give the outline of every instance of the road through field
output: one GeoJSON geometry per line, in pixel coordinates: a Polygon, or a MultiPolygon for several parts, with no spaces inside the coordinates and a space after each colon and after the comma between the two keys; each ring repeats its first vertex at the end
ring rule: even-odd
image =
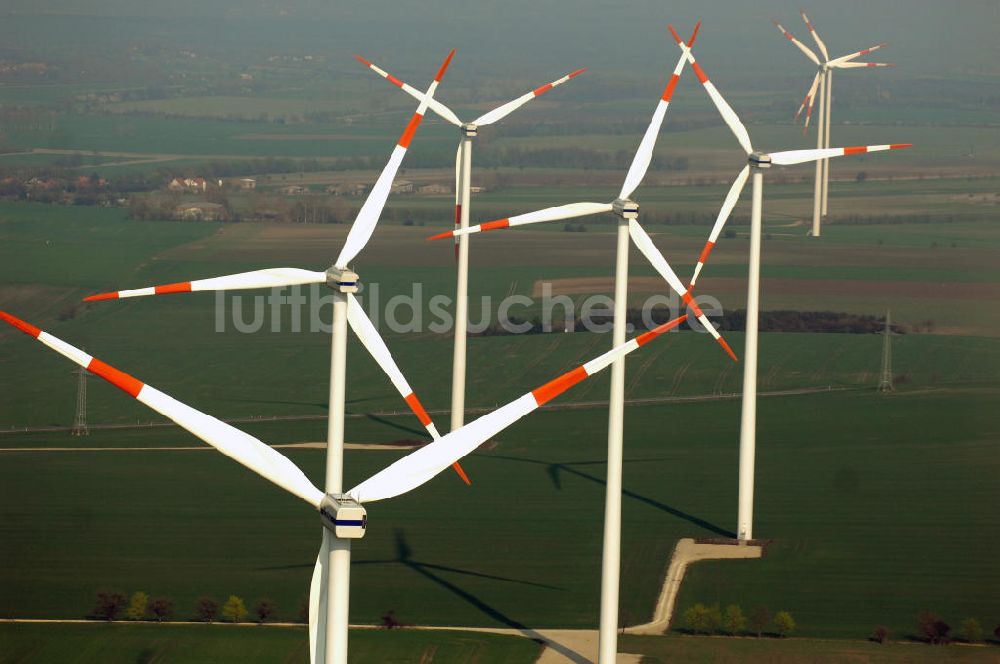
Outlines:
{"type": "MultiPolygon", "coordinates": [[[[738,391],[712,394],[681,396],[666,396],[626,399],[625,404],[634,406],[687,402],[703,402],[735,399],[741,397],[738,391]]],[[[822,386],[816,387],[758,392],[758,397],[796,396],[821,393],[850,391],[864,388],[822,386]]],[[[290,415],[281,416],[243,418],[223,420],[230,425],[268,422],[325,420],[327,415],[290,415]]],[[[176,427],[172,422],[150,422],[139,424],[98,424],[88,426],[92,430],[131,429],[146,429],[160,427],[176,427]]],[[[543,410],[574,410],[601,408],[609,405],[606,400],[544,405],[543,410]]],[[[22,427],[0,430],[0,434],[57,432],[73,430],[71,426],[42,426],[38,427],[22,427]]],[[[413,416],[408,410],[372,413],[351,413],[344,416],[348,418],[384,418],[413,416]]],[[[467,414],[486,414],[494,411],[496,407],[478,407],[465,409],[467,414]]],[[[83,451],[106,448],[90,448],[71,447],[67,448],[38,448],[34,451],[55,451],[70,450],[83,451]]],[[[359,449],[383,448],[406,449],[405,446],[354,444],[359,449]]],[[[277,448],[284,447],[304,447],[325,445],[325,443],[294,443],[272,446],[277,448]]],[[[148,449],[156,450],[169,449],[177,450],[190,449],[203,449],[200,447],[146,448],[126,448],[135,450],[148,449]]],[[[444,409],[428,409],[427,413],[433,415],[445,415],[451,412],[444,409]]],[[[0,452],[7,451],[24,451],[25,448],[0,448],[0,452]]]]}

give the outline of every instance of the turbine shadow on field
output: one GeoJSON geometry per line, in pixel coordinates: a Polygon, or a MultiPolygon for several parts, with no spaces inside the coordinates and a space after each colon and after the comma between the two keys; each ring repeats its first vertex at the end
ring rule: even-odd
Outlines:
{"type": "Polygon", "coordinates": [[[495,575],[459,568],[418,561],[413,558],[411,548],[406,540],[405,532],[401,529],[396,529],[394,532],[397,557],[392,559],[356,560],[351,564],[360,565],[383,564],[401,564],[417,571],[417,568],[434,570],[455,573],[475,577],[554,590],[564,590],[563,588],[542,583],[495,575]]]}
{"type": "MultiPolygon", "coordinates": [[[[328,403],[324,402],[299,401],[266,399],[240,398],[225,398],[224,401],[236,403],[275,404],[280,405],[303,406],[317,408],[324,411],[328,411],[328,403]]],[[[345,400],[345,405],[357,404],[375,400],[377,397],[366,397],[361,398],[345,400]]]]}
{"type": "MultiPolygon", "coordinates": [[[[602,486],[606,486],[606,480],[589,474],[573,467],[583,465],[601,465],[606,464],[604,460],[558,463],[551,463],[535,459],[493,454],[482,457],[542,465],[546,466],[546,471],[557,490],[563,489],[559,473],[566,473],[592,482],[602,486]]],[[[736,534],[720,526],[649,497],[627,489],[622,489],[623,495],[679,518],[722,537],[735,538],[736,534]]],[[[652,461],[654,459],[625,459],[624,463],[652,461]]]]}
{"type": "Polygon", "coordinates": [[[546,639],[536,631],[530,628],[485,602],[475,595],[437,574],[433,570],[463,574],[483,578],[558,590],[563,589],[544,584],[497,576],[450,567],[416,561],[412,556],[412,550],[406,539],[405,532],[401,529],[396,529],[394,534],[395,538],[396,559],[386,560],[354,561],[353,565],[376,564],[401,564],[460,598],[494,620],[519,631],[525,636],[560,653],[570,661],[579,664],[589,663],[588,659],[563,645],[546,639]]]}
{"type": "Polygon", "coordinates": [[[422,440],[430,441],[430,436],[428,436],[426,430],[398,423],[389,418],[376,415],[372,413],[363,413],[364,417],[368,420],[385,426],[417,437],[422,440]]]}

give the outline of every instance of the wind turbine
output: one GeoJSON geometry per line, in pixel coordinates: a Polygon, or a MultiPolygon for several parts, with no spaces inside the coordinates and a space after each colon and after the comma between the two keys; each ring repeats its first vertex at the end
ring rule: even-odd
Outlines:
{"type": "MultiPolygon", "coordinates": [[[[469,227],[471,183],[472,141],[478,134],[478,127],[489,125],[497,122],[533,99],[584,72],[587,68],[581,68],[525,94],[490,111],[470,122],[464,122],[449,108],[437,100],[429,100],[429,107],[443,119],[459,128],[461,137],[456,156],[455,179],[455,227],[463,229],[469,227]]],[[[456,309],[455,321],[451,402],[451,430],[457,429],[463,425],[464,419],[468,309],[468,240],[463,237],[455,236],[455,252],[457,263],[456,309]]],[[[358,55],[354,57],[370,69],[418,100],[423,98],[423,93],[358,55]]]]}
{"type": "MultiPolygon", "coordinates": [[[[823,57],[822,61],[811,49],[795,38],[778,22],[774,21],[775,27],[811,61],[817,66],[818,70],[806,95],[795,116],[796,121],[804,109],[807,108],[803,131],[807,131],[813,108],[818,87],[820,112],[817,133],[817,149],[830,148],[832,88],[832,75],[834,69],[871,68],[895,66],[887,63],[865,62],[856,62],[855,59],[885,47],[885,42],[839,58],[830,58],[827,48],[804,11],[799,11],[823,57]]],[[[821,218],[827,214],[829,181],[829,160],[824,158],[816,162],[816,174],[814,194],[813,225],[812,234],[815,238],[820,235],[821,218]]]]}
{"type": "MultiPolygon", "coordinates": [[[[403,457],[345,493],[339,484],[325,492],[318,489],[296,465],[278,451],[252,436],[174,399],[161,391],[10,314],[0,311],[0,319],[120,389],[141,403],[169,419],[226,455],[317,509],[324,527],[321,547],[310,585],[309,624],[311,661],[316,664],[325,660],[346,664],[350,561],[350,541],[365,536],[368,514],[363,504],[402,495],[422,485],[503,430],[581,381],[598,372],[683,322],[685,315],[648,331],[539,387],[496,410],[403,457]]],[[[326,475],[329,487],[332,472],[328,462],[326,475]]],[[[342,480],[341,469],[338,465],[335,479],[342,480]]]]}
{"type": "MultiPolygon", "coordinates": [[[[694,314],[702,325],[733,360],[737,358],[727,343],[707,318],[638,221],[640,207],[630,198],[642,181],[649,167],[658,134],[686,61],[683,54],[678,61],[633,159],[618,197],[610,203],[579,202],[545,209],[442,233],[427,239],[435,240],[537,223],[612,212],[618,217],[613,326],[613,347],[624,343],[626,332],[625,314],[627,305],[628,257],[630,239],[694,314]]],[[[602,565],[601,604],[599,630],[599,664],[609,664],[615,661],[617,648],[620,562],[624,392],[624,361],[615,364],[612,373],[609,403],[608,460],[602,565]]],[[[690,40],[695,40],[700,27],[698,22],[690,40]]]]}
{"type": "MultiPolygon", "coordinates": [[[[433,423],[394,361],[386,345],[354,296],[359,278],[348,266],[366,245],[374,231],[390,191],[392,182],[430,101],[454,54],[454,48],[445,59],[400,138],[356,218],[334,265],[323,273],[295,268],[273,268],[207,279],[99,294],[84,299],[92,301],[172,293],[278,287],[319,283],[327,284],[334,290],[327,456],[325,486],[327,495],[340,496],[343,489],[343,442],[345,394],[347,324],[351,326],[365,347],[386,374],[435,441],[442,440],[433,423]]],[[[350,539],[328,537],[325,533],[317,567],[331,567],[321,591],[324,607],[329,594],[332,610],[324,616],[326,642],[333,645],[321,650],[327,663],[346,664],[348,604],[347,582],[336,584],[335,579],[349,579],[350,539]]],[[[455,469],[468,484],[468,479],[456,460],[455,469]]]]}
{"type": "Polygon", "coordinates": [[[749,163],[742,169],[729,191],[696,266],[689,287],[692,291],[700,273],[751,173],[753,182],[749,267],[740,444],[739,493],[737,533],[740,540],[752,540],[752,520],[756,419],[757,353],[759,321],[761,223],[764,172],[773,165],[792,165],[840,156],[904,148],[912,144],[894,144],[786,151],[767,153],[755,151],[746,128],[695,59],[690,48],[670,25],[671,33],[705,89],[728,126],[747,155],[749,163]]]}

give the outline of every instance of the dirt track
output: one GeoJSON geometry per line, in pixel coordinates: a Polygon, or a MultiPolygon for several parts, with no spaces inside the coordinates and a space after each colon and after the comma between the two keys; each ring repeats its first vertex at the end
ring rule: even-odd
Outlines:
{"type": "MultiPolygon", "coordinates": [[[[982,300],[1000,300],[1000,284],[980,282],[966,282],[958,283],[931,281],[887,281],[877,284],[877,291],[880,296],[895,298],[914,298],[982,300]]],[[[849,280],[827,279],[796,279],[762,278],[762,289],[770,296],[806,295],[818,297],[839,296],[857,296],[859,282],[849,280]]],[[[543,284],[551,284],[551,295],[569,295],[609,293],[613,292],[613,279],[609,277],[582,277],[535,281],[532,290],[532,297],[541,297],[543,284]]],[[[745,292],[746,287],[745,278],[707,277],[698,282],[699,291],[716,295],[745,292]]],[[[634,293],[667,293],[668,289],[663,279],[656,277],[629,277],[629,290],[634,293]]]]}

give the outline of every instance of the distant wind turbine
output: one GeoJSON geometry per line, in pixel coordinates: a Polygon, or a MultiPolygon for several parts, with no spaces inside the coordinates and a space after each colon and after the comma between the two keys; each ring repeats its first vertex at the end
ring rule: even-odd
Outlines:
{"type": "MultiPolygon", "coordinates": [[[[442,118],[460,129],[461,138],[456,155],[455,178],[455,225],[457,229],[469,228],[471,183],[472,141],[478,134],[478,128],[495,123],[542,94],[584,72],[586,68],[581,68],[547,84],[541,86],[480,116],[471,122],[463,122],[453,111],[438,100],[429,100],[429,108],[442,118]]],[[[451,404],[451,430],[457,429],[464,424],[468,306],[468,239],[461,236],[455,236],[455,254],[457,263],[456,310],[455,318],[451,404]]],[[[422,93],[359,55],[355,55],[356,59],[373,71],[418,100],[424,98],[422,93]]]]}
{"type": "MultiPolygon", "coordinates": [[[[865,62],[856,62],[856,58],[867,55],[886,46],[885,42],[848,55],[835,58],[830,58],[827,48],[803,10],[801,15],[823,57],[822,61],[814,52],[794,37],[778,21],[773,22],[783,35],[799,49],[818,69],[806,95],[795,116],[796,121],[804,109],[807,109],[804,125],[804,133],[808,128],[818,87],[820,112],[817,133],[817,149],[829,148],[831,128],[832,78],[833,69],[876,68],[895,66],[887,63],[865,62]]],[[[824,158],[816,162],[812,237],[819,237],[821,230],[821,218],[827,216],[829,181],[829,160],[824,158]]]]}
{"type": "Polygon", "coordinates": [[[743,389],[740,439],[739,494],[737,529],[738,539],[752,539],[752,522],[756,421],[757,353],[759,323],[760,269],[763,181],[764,172],[774,165],[787,166],[840,156],[904,148],[911,144],[893,144],[774,152],[768,153],[755,151],[745,126],[695,59],[690,48],[671,26],[670,31],[709,96],[746,154],[749,163],[740,172],[728,193],[695,268],[690,284],[692,291],[703,267],[751,174],[753,178],[752,206],[744,363],[743,389]]]}

